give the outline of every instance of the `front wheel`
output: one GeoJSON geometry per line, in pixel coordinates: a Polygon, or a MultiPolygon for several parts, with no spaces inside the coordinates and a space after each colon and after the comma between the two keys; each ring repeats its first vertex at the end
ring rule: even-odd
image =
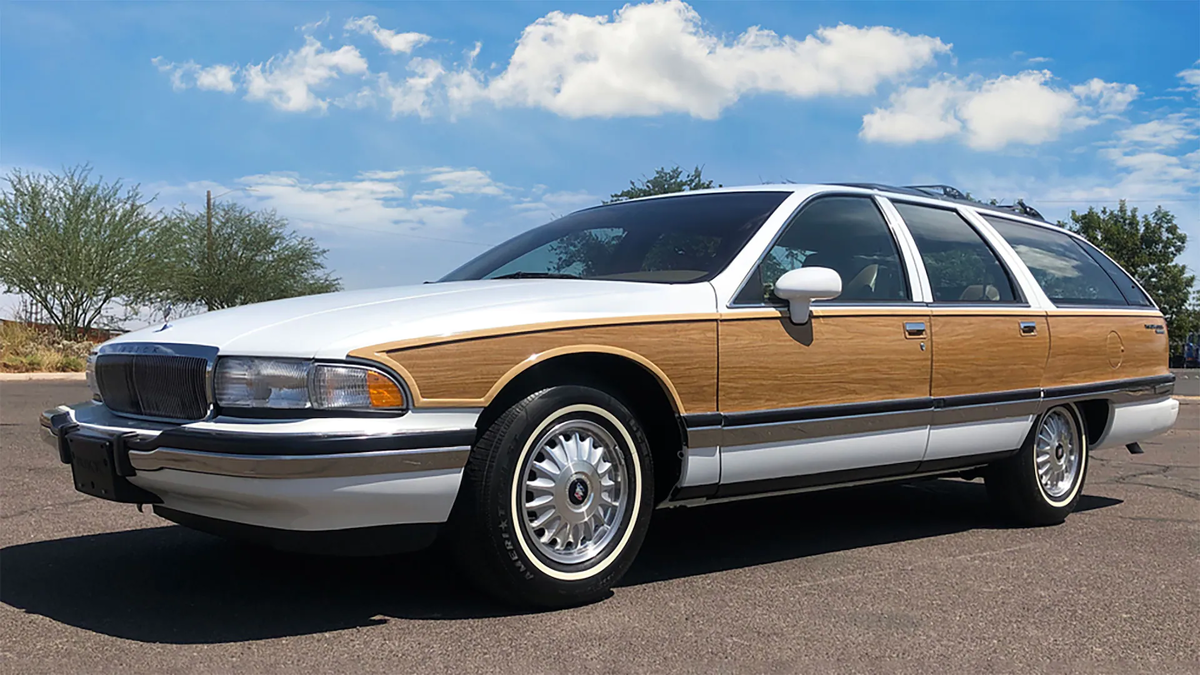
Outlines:
{"type": "Polygon", "coordinates": [[[450,525],[455,557],[478,587],[508,602],[550,608],[582,604],[602,598],[630,566],[645,536],[653,503],[653,465],[647,441],[638,421],[620,401],[597,389],[580,386],[559,386],[536,392],[512,406],[485,431],[470,455],[450,525]]]}
{"type": "Polygon", "coordinates": [[[1000,507],[1022,524],[1035,526],[1061,523],[1074,509],[1081,494],[1086,473],[1088,456],[1087,440],[1078,409],[1072,405],[1059,405],[1051,408],[1041,415],[1021,450],[1015,455],[992,465],[984,476],[988,493],[1000,507]]]}

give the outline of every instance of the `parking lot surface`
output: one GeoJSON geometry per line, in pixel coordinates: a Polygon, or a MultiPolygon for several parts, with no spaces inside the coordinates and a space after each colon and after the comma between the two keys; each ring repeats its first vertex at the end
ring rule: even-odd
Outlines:
{"type": "Polygon", "coordinates": [[[345,559],[264,552],[192,532],[125,505],[104,502],[73,492],[69,470],[38,437],[37,414],[46,407],[88,398],[82,382],[0,383],[0,636],[0,671],[13,673],[362,672],[920,672],[1199,672],[1200,654],[1200,399],[1185,399],[1175,431],[1143,444],[1143,456],[1112,448],[1094,453],[1079,511],[1060,527],[1012,529],[990,509],[981,481],[942,480],[835,491],[658,512],[640,559],[609,599],[588,607],[548,613],[520,613],[477,596],[437,554],[345,559]]]}

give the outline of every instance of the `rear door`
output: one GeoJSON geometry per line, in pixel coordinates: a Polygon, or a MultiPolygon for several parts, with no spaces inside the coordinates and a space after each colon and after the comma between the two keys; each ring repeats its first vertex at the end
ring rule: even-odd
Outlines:
{"type": "Polygon", "coordinates": [[[928,277],[932,299],[930,307],[933,352],[931,392],[935,407],[928,445],[920,471],[977,463],[987,456],[1020,448],[1040,404],[1042,380],[1049,350],[1050,335],[1044,310],[1033,308],[1011,273],[981,233],[955,208],[893,201],[915,243],[928,277]]]}

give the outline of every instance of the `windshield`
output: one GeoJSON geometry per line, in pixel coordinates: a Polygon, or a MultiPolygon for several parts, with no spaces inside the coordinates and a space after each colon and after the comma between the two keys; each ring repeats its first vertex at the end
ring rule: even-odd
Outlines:
{"type": "Polygon", "coordinates": [[[669,283],[705,281],[719,274],[790,192],[759,191],[686,195],[612,204],[577,212],[524,233],[488,251],[444,277],[441,282],[501,278],[577,278],[669,283]]]}

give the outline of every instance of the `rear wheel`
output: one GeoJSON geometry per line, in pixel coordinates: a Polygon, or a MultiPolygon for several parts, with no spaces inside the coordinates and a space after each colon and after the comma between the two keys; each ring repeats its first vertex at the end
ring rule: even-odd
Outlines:
{"type": "Polygon", "coordinates": [[[1088,452],[1086,435],[1079,412],[1073,405],[1060,405],[1050,409],[1041,415],[1021,450],[1015,455],[989,467],[985,479],[989,495],[1010,515],[1023,524],[1035,526],[1061,523],[1075,507],[1081,494],[1087,467],[1088,452]]]}
{"type": "Polygon", "coordinates": [[[481,589],[509,602],[542,607],[564,607],[600,600],[629,567],[646,533],[653,504],[653,467],[648,445],[640,424],[622,403],[600,390],[580,386],[559,386],[534,393],[511,407],[485,431],[470,456],[451,523],[454,552],[461,566],[481,589]]]}

